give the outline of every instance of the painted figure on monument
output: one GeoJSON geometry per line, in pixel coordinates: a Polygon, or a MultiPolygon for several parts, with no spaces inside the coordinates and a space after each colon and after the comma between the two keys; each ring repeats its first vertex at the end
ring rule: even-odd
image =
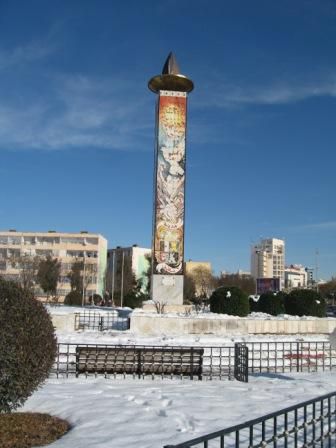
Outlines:
{"type": "Polygon", "coordinates": [[[157,170],[156,176],[157,186],[155,221],[154,264],[154,272],[160,274],[183,274],[184,220],[184,195],[185,173],[185,145],[186,123],[186,92],[160,91],[159,100],[158,123],[158,137],[157,170]]]}

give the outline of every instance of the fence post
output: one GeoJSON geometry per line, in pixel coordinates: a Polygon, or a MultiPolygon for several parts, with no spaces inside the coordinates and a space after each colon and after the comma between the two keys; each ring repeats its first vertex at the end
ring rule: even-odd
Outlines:
{"type": "Polygon", "coordinates": [[[75,318],[74,329],[76,332],[79,328],[79,325],[80,317],[79,313],[75,313],[75,318]]]}
{"type": "Polygon", "coordinates": [[[248,348],[245,344],[241,343],[235,343],[234,350],[234,378],[239,381],[246,382],[248,382],[248,348]]]}

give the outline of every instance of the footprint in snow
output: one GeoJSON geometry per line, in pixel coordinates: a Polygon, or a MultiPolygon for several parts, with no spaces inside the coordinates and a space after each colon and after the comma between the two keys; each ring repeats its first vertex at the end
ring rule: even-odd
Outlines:
{"type": "Polygon", "coordinates": [[[172,404],[172,400],[168,399],[164,399],[162,402],[162,406],[164,407],[168,407],[169,406],[172,404]]]}

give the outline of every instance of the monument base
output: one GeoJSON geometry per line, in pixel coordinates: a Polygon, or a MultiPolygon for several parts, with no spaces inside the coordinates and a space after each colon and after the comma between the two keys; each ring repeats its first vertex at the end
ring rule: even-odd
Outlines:
{"type": "Polygon", "coordinates": [[[167,275],[154,274],[152,277],[152,291],[151,298],[153,301],[168,305],[183,305],[183,289],[184,279],[183,275],[167,275]]]}
{"type": "MultiPolygon", "coordinates": [[[[173,305],[165,305],[162,310],[161,314],[171,313],[175,313],[187,315],[192,312],[193,306],[191,305],[177,305],[171,304],[173,305]]],[[[159,314],[157,307],[153,304],[149,303],[146,303],[142,305],[142,309],[147,313],[159,314]]]]}

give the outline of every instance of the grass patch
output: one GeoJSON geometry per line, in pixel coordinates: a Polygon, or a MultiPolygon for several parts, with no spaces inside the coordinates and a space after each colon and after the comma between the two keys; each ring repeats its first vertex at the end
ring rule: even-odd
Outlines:
{"type": "Polygon", "coordinates": [[[51,443],[58,439],[70,429],[70,426],[68,422],[59,418],[47,414],[35,413],[13,413],[11,414],[0,414],[0,444],[1,448],[25,448],[36,447],[46,445],[51,443]]]}

